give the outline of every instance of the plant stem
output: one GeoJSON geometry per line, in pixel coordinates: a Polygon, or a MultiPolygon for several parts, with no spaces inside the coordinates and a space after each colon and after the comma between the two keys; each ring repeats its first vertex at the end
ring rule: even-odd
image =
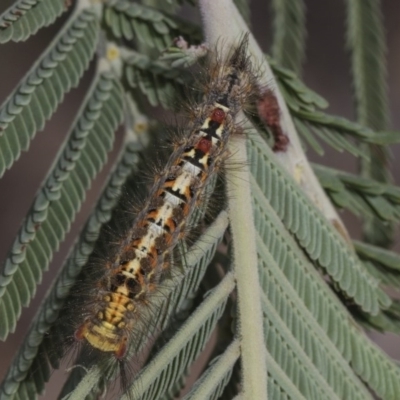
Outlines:
{"type": "MultiPolygon", "coordinates": [[[[387,82],[386,47],[384,24],[380,0],[347,0],[347,40],[351,55],[355,102],[358,122],[376,131],[382,131],[387,129],[389,123],[387,82]]],[[[386,147],[372,144],[360,144],[369,159],[360,159],[359,163],[361,175],[382,182],[390,182],[392,178],[390,172],[390,153],[386,147]]],[[[394,226],[387,222],[383,222],[377,217],[364,217],[364,224],[363,231],[365,240],[376,245],[387,247],[393,242],[394,226]]]]}
{"type": "Polygon", "coordinates": [[[261,294],[259,281],[256,242],[256,235],[253,217],[250,181],[250,173],[247,164],[246,138],[237,136],[231,139],[229,145],[231,155],[229,160],[235,165],[242,165],[241,169],[227,172],[227,190],[229,201],[229,210],[234,248],[234,269],[237,282],[238,304],[238,325],[241,344],[242,374],[243,379],[242,386],[242,391],[245,399],[267,399],[267,366],[263,351],[264,347],[263,318],[260,299],[261,294]]]}
{"type": "Polygon", "coordinates": [[[235,339],[228,347],[225,351],[204,374],[205,376],[201,383],[185,396],[184,400],[202,400],[212,398],[212,396],[228,374],[230,375],[235,364],[240,355],[240,345],[239,340],[235,339]]]}

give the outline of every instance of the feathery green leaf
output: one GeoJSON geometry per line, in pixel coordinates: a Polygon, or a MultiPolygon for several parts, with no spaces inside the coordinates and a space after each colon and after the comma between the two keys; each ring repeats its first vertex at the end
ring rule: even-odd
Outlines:
{"type": "MultiPolygon", "coordinates": [[[[287,376],[285,372],[281,368],[267,350],[265,350],[268,368],[268,398],[275,400],[287,400],[291,399],[302,400],[306,400],[299,390],[287,376]]],[[[243,400],[242,399],[239,394],[239,400],[243,400]]]]}
{"type": "MultiPolygon", "coordinates": [[[[12,364],[5,379],[2,384],[0,393],[4,396],[11,396],[15,393],[21,394],[26,386],[34,385],[36,393],[41,393],[50,375],[50,370],[47,359],[42,357],[46,352],[50,353],[59,343],[52,343],[51,339],[58,339],[45,336],[57,317],[71,288],[94,248],[95,243],[99,236],[101,227],[110,220],[112,211],[120,196],[122,186],[130,174],[137,169],[138,160],[137,145],[129,141],[124,148],[119,160],[110,176],[103,192],[81,233],[78,241],[74,246],[51,291],[46,298],[35,319],[26,338],[12,364]],[[30,377],[30,371],[41,371],[41,374],[34,374],[30,377]]],[[[35,393],[31,390],[31,395],[35,393]]]]}
{"type": "MultiPolygon", "coordinates": [[[[322,376],[335,391],[340,398],[344,392],[351,398],[365,399],[367,394],[362,384],[355,377],[348,363],[347,354],[341,353],[341,349],[348,351],[342,342],[338,344],[338,340],[343,340],[343,335],[338,335],[331,327],[341,328],[334,323],[335,313],[335,304],[328,303],[334,296],[333,292],[328,299],[325,295],[325,302],[328,308],[321,304],[324,316],[319,311],[308,309],[311,299],[318,301],[322,293],[318,293],[316,282],[310,283],[312,273],[319,281],[325,292],[330,290],[314,270],[313,266],[298,256],[301,251],[285,229],[272,208],[268,205],[257,184],[253,180],[254,209],[257,228],[260,235],[258,241],[260,272],[266,297],[263,301],[265,308],[270,301],[266,313],[278,313],[292,334],[286,338],[297,341],[306,354],[303,358],[309,358],[322,376]],[[269,256],[267,248],[271,252],[269,256]]],[[[305,378],[308,378],[308,373],[315,375],[312,368],[307,367],[305,378]]],[[[310,394],[303,393],[307,399],[310,394]]],[[[275,340],[273,335],[268,341],[275,340]]],[[[268,346],[272,355],[274,351],[268,346]]],[[[345,325],[341,330],[347,329],[345,325]]],[[[280,360],[274,359],[280,364],[280,360]]]]}
{"type": "Polygon", "coordinates": [[[347,45],[351,53],[352,71],[355,93],[357,112],[357,116],[360,123],[375,130],[382,130],[386,128],[388,123],[388,102],[386,77],[387,73],[386,66],[386,50],[385,34],[383,24],[383,19],[380,0],[347,0],[347,45]]]}
{"type": "Polygon", "coordinates": [[[400,273],[400,255],[394,252],[369,244],[357,241],[353,241],[356,250],[359,255],[364,259],[369,260],[395,272],[400,273]]]}
{"type": "Polygon", "coordinates": [[[0,15],[0,43],[5,43],[9,41],[24,41],[34,34],[41,28],[49,25],[54,22],[57,17],[66,9],[66,5],[65,0],[19,0],[10,7],[10,8],[0,15]]]}
{"type": "MultiPolygon", "coordinates": [[[[384,389],[385,393],[393,386],[400,387],[398,377],[400,373],[390,359],[384,356],[382,352],[376,351],[374,345],[362,333],[349,313],[329,287],[323,278],[315,269],[286,229],[278,216],[266,199],[257,183],[252,181],[255,219],[258,232],[260,236],[259,248],[262,249],[261,243],[268,247],[275,261],[265,261],[262,271],[269,271],[262,281],[264,289],[271,300],[278,299],[279,293],[288,298],[287,303],[291,305],[286,309],[280,308],[279,315],[283,316],[296,331],[295,336],[302,343],[302,348],[310,350],[310,354],[322,371],[331,366],[326,373],[335,371],[335,382],[340,380],[339,391],[349,386],[348,393],[363,394],[362,386],[354,379],[353,373],[349,368],[358,355],[352,345],[353,341],[359,341],[358,351],[363,350],[362,358],[369,358],[374,364],[373,368],[385,368],[384,364],[390,365],[390,373],[387,379],[388,383],[384,389]],[[306,328],[300,330],[301,324],[296,321],[296,315],[303,318],[306,328]],[[274,266],[279,267],[285,275],[288,283],[278,270],[274,266]],[[306,341],[306,334],[312,333],[311,341],[306,341]],[[323,357],[327,357],[326,364],[322,363],[323,357]],[[343,371],[341,375],[336,371],[343,371]],[[326,338],[330,338],[331,344],[326,338]]],[[[361,378],[366,381],[365,371],[362,371],[361,378]]],[[[378,388],[372,386],[374,390],[378,388]]]]}
{"type": "Polygon", "coordinates": [[[174,98],[179,94],[183,96],[185,81],[185,76],[184,72],[178,69],[171,69],[162,61],[153,61],[145,55],[130,50],[123,58],[124,62],[124,77],[127,84],[132,90],[138,90],[145,95],[152,106],[156,106],[160,104],[165,108],[170,108],[174,106],[174,98]]]}
{"type": "Polygon", "coordinates": [[[95,14],[91,9],[86,9],[69,22],[65,26],[37,61],[18,86],[2,105],[0,109],[0,177],[4,174],[5,170],[10,168],[14,161],[20,156],[21,150],[25,151],[29,148],[30,142],[37,131],[43,129],[45,123],[52,115],[62,100],[65,93],[78,84],[93,55],[97,41],[98,29],[98,22],[95,14]]]}
{"type": "Polygon", "coordinates": [[[43,272],[47,269],[54,251],[58,250],[59,244],[64,238],[83,200],[91,182],[105,163],[114,140],[114,133],[122,118],[122,90],[111,72],[103,72],[98,76],[84,103],[62,152],[49,173],[30,210],[14,242],[1,273],[0,304],[0,316],[6,323],[1,324],[0,337],[5,339],[9,332],[13,332],[23,306],[27,306],[35,292],[37,283],[41,281],[43,272]],[[7,302],[12,296],[13,302],[7,302]]]}
{"type": "MultiPolygon", "coordinates": [[[[326,396],[330,399],[341,399],[341,390],[347,391],[340,385],[343,381],[343,377],[333,375],[332,371],[329,371],[329,366],[324,357],[311,343],[307,343],[308,338],[302,337],[306,330],[297,331],[292,333],[284,323],[281,318],[278,312],[286,311],[290,314],[290,308],[280,308],[276,309],[276,304],[271,304],[265,295],[263,298],[263,307],[265,319],[265,323],[264,327],[266,338],[266,345],[275,361],[279,364],[293,384],[298,388],[305,398],[318,400],[326,396]],[[296,337],[301,337],[304,341],[305,346],[310,346],[309,351],[313,351],[315,358],[319,360],[320,365],[315,366],[302,348],[301,344],[297,342],[296,337]],[[327,382],[325,376],[331,377],[332,382],[327,382]],[[335,384],[334,389],[329,385],[335,384]],[[335,388],[338,393],[335,393],[335,388]]],[[[347,392],[348,398],[360,399],[368,399],[366,390],[363,388],[357,397],[347,392]]],[[[280,300],[276,288],[273,292],[276,302],[280,300]]]]}
{"type": "Polygon", "coordinates": [[[367,272],[348,245],[335,229],[325,219],[282,167],[272,161],[274,157],[272,151],[263,140],[255,135],[249,135],[248,147],[251,170],[254,177],[266,197],[289,231],[295,235],[300,244],[312,259],[318,262],[345,293],[367,312],[376,315],[381,307],[385,308],[390,305],[390,299],[379,287],[377,281],[367,272]]]}
{"type": "Polygon", "coordinates": [[[149,400],[157,398],[173,385],[175,381],[189,365],[193,362],[204,347],[208,340],[225,307],[229,295],[234,288],[234,278],[232,273],[228,273],[218,286],[209,293],[205,299],[178,332],[142,372],[135,381],[130,390],[136,399],[149,400]]]}
{"type": "Polygon", "coordinates": [[[199,28],[184,21],[153,8],[138,3],[134,3],[126,0],[117,0],[106,6],[104,14],[104,23],[111,33],[113,37],[119,39],[123,38],[129,41],[135,40],[151,48],[155,48],[160,51],[164,50],[172,44],[174,38],[183,35],[191,38],[200,37],[200,33],[199,28]]]}
{"type": "MultiPolygon", "coordinates": [[[[347,0],[347,46],[351,52],[352,72],[357,115],[357,120],[363,125],[375,130],[383,130],[387,129],[389,119],[388,112],[388,98],[386,77],[387,73],[386,58],[386,44],[380,0],[347,0]]],[[[363,176],[375,179],[381,182],[387,182],[391,180],[389,169],[389,154],[386,148],[374,145],[364,145],[360,147],[374,162],[364,160],[360,162],[361,172],[363,176]]],[[[392,241],[393,229],[390,225],[382,223],[379,218],[365,216],[364,234],[368,242],[378,244],[387,245],[392,241]]]]}
{"type": "MultiPolygon", "coordinates": [[[[372,275],[376,278],[380,280],[383,286],[396,290],[400,290],[400,255],[394,252],[369,244],[357,241],[353,241],[355,249],[372,275]]],[[[393,302],[390,308],[384,311],[388,313],[388,318],[397,325],[400,314],[396,312],[392,319],[393,310],[392,307],[396,308],[395,302],[393,302]]],[[[395,331],[394,326],[392,326],[386,330],[395,331]]],[[[381,325],[381,330],[385,330],[382,326],[381,325]]]]}
{"type": "Polygon", "coordinates": [[[328,107],[327,101],[304,84],[293,71],[278,64],[276,60],[267,56],[268,61],[274,74],[277,79],[280,88],[289,107],[293,111],[297,111],[301,110],[312,111],[316,109],[323,109],[328,107]]]}
{"type": "Polygon", "coordinates": [[[306,36],[305,21],[305,5],[303,0],[273,0],[272,6],[274,14],[273,27],[273,37],[272,54],[277,63],[291,70],[300,75],[305,52],[305,40],[306,36]]]}
{"type": "Polygon", "coordinates": [[[347,209],[357,215],[367,215],[376,217],[384,221],[400,221],[400,188],[392,185],[383,183],[367,178],[326,167],[321,165],[313,164],[313,168],[321,184],[336,206],[347,209]]]}
{"type": "Polygon", "coordinates": [[[232,374],[232,370],[236,362],[240,356],[240,345],[238,340],[236,338],[228,347],[223,354],[212,360],[209,367],[197,381],[193,388],[184,398],[184,400],[200,400],[204,399],[217,400],[222,393],[232,374]]]}
{"type": "Polygon", "coordinates": [[[359,332],[353,335],[351,344],[353,351],[353,356],[351,364],[354,370],[363,380],[366,384],[385,400],[397,400],[400,392],[400,371],[398,366],[380,349],[369,341],[364,335],[359,332]]]}
{"type": "Polygon", "coordinates": [[[315,134],[323,141],[340,151],[346,150],[351,152],[354,156],[364,156],[364,152],[360,150],[359,146],[350,140],[352,138],[368,143],[384,145],[399,142],[400,140],[400,133],[387,131],[374,131],[366,126],[355,123],[340,117],[334,116],[318,111],[320,109],[326,108],[328,104],[323,98],[311,90],[291,71],[277,64],[274,59],[268,58],[268,61],[278,81],[279,87],[284,96],[286,102],[290,109],[299,132],[302,136],[317,153],[323,155],[323,149],[315,138],[315,134]]]}

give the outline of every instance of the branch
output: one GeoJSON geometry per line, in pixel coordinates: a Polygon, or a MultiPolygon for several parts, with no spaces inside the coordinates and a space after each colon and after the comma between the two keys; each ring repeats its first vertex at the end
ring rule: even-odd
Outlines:
{"type": "Polygon", "coordinates": [[[264,347],[263,321],[261,305],[261,295],[258,271],[258,265],[256,243],[256,235],[251,204],[250,172],[247,165],[246,137],[232,137],[229,144],[230,160],[234,165],[243,165],[239,170],[227,171],[227,189],[229,201],[229,211],[233,241],[234,261],[234,269],[237,282],[238,303],[239,334],[241,341],[241,349],[243,384],[242,390],[246,399],[267,399],[267,371],[266,360],[262,351],[264,347]]]}

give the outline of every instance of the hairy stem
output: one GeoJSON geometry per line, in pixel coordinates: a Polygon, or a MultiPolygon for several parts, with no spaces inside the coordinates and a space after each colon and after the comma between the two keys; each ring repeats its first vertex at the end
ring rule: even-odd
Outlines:
{"type": "Polygon", "coordinates": [[[261,295],[258,271],[258,265],[256,243],[256,232],[253,217],[250,181],[250,172],[247,163],[246,137],[233,137],[229,144],[230,154],[230,161],[237,165],[242,165],[241,169],[227,172],[227,189],[229,201],[229,210],[234,248],[234,266],[237,283],[238,305],[238,314],[239,334],[241,341],[242,377],[243,375],[242,390],[245,399],[267,399],[267,371],[266,360],[263,353],[264,346],[263,318],[260,299],[261,295]]]}
{"type": "MultiPolygon", "coordinates": [[[[246,162],[247,157],[245,137],[240,138],[232,138],[230,145],[230,163],[243,165],[240,170],[232,171],[227,170],[227,189],[229,201],[229,213],[234,244],[234,268],[237,281],[238,301],[239,335],[241,342],[242,380],[242,391],[244,399],[267,399],[267,369],[266,360],[261,349],[265,348],[263,333],[263,323],[260,296],[260,286],[257,265],[256,236],[251,205],[250,175],[246,162]]],[[[213,47],[222,39],[221,52],[229,52],[230,45],[238,41],[248,29],[243,21],[243,27],[234,23],[236,14],[241,18],[231,0],[200,0],[199,4],[203,19],[206,40],[213,47]]]]}

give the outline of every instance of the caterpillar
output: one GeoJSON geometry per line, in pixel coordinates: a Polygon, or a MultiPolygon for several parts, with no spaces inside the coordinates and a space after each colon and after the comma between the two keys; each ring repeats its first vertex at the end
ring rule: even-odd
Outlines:
{"type": "Polygon", "coordinates": [[[249,60],[246,53],[247,39],[243,39],[224,62],[217,61],[210,67],[211,79],[207,85],[203,102],[194,108],[194,113],[188,127],[188,134],[174,149],[163,171],[154,184],[144,208],[138,215],[133,225],[120,245],[113,259],[107,263],[105,274],[96,284],[95,297],[89,308],[84,311],[85,319],[75,332],[75,339],[84,340],[93,347],[103,352],[111,353],[119,360],[125,356],[131,331],[138,315],[138,309],[147,296],[156,290],[163,272],[169,268],[171,252],[177,244],[185,235],[185,226],[201,200],[206,187],[222,164],[230,135],[237,130],[235,118],[254,86],[253,76],[249,71],[249,60]]]}
{"type": "MultiPolygon", "coordinates": [[[[155,179],[143,206],[130,227],[123,232],[121,238],[99,267],[99,273],[88,283],[84,283],[85,293],[72,302],[73,336],[66,339],[65,344],[69,346],[71,341],[82,343],[87,354],[98,354],[104,359],[118,362],[121,367],[121,381],[124,386],[123,363],[128,357],[131,345],[135,338],[135,329],[146,329],[146,324],[141,320],[144,308],[148,306],[149,297],[158,293],[164,277],[172,269],[174,249],[180,241],[185,240],[195,224],[190,222],[195,212],[204,201],[210,183],[216,176],[229,155],[227,144],[232,134],[240,132],[241,128],[235,119],[251,96],[257,92],[257,80],[247,53],[248,40],[246,35],[226,56],[213,58],[207,68],[207,81],[202,84],[204,94],[201,101],[191,106],[183,137],[175,143],[165,166],[155,179]]],[[[95,270],[97,265],[91,265],[95,270]]]]}

